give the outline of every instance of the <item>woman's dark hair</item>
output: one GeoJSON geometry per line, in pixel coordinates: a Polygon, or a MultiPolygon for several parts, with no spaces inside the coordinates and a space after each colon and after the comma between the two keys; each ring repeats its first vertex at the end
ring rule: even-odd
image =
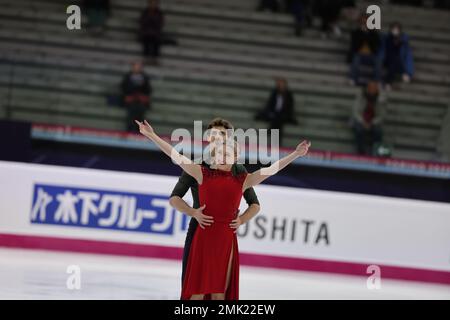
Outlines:
{"type": "Polygon", "coordinates": [[[222,118],[217,117],[210,121],[210,122],[208,125],[207,129],[210,129],[214,127],[223,127],[226,129],[233,129],[233,125],[228,121],[222,118]]]}

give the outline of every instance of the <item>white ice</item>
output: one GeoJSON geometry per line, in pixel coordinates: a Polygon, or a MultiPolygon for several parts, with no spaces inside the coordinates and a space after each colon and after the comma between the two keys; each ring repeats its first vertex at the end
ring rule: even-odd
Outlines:
{"type": "MultiPolygon", "coordinates": [[[[0,299],[179,299],[180,289],[181,261],[101,255],[0,248],[0,299]],[[67,288],[67,280],[71,275],[66,272],[69,265],[79,266],[81,271],[81,286],[79,290],[67,288]]],[[[450,299],[450,286],[382,279],[380,289],[368,290],[365,277],[347,276],[319,273],[292,271],[241,266],[240,296],[242,300],[249,299],[450,299]]]]}

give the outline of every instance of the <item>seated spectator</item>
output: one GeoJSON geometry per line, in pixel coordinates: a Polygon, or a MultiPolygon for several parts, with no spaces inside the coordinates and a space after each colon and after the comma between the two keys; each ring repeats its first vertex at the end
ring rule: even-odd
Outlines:
{"type": "Polygon", "coordinates": [[[287,83],[286,79],[278,78],[276,81],[276,86],[271,93],[269,98],[264,109],[256,115],[255,119],[262,120],[270,122],[270,129],[279,129],[280,146],[282,144],[283,130],[284,124],[288,123],[297,124],[294,114],[294,100],[293,95],[289,89],[287,83]]]}
{"type": "Polygon", "coordinates": [[[259,11],[263,11],[268,10],[274,12],[279,12],[280,10],[280,5],[278,1],[279,0],[260,0],[257,10],[259,11]]]}
{"type": "Polygon", "coordinates": [[[91,30],[96,33],[99,33],[103,31],[108,17],[110,12],[110,4],[109,0],[83,0],[83,7],[86,11],[87,16],[88,20],[88,25],[91,30]]]}
{"type": "Polygon", "coordinates": [[[386,98],[379,93],[379,84],[374,81],[370,81],[367,85],[357,97],[354,104],[351,124],[354,132],[357,152],[362,155],[375,155],[374,147],[382,142],[382,125],[386,110],[386,98]]]}
{"type": "Polygon", "coordinates": [[[157,64],[157,58],[160,54],[160,47],[162,40],[162,33],[164,22],[164,16],[162,11],[160,10],[158,0],[148,0],[148,6],[142,13],[140,19],[140,39],[143,45],[143,53],[146,58],[149,64],[157,64]]]}
{"type": "Polygon", "coordinates": [[[397,76],[401,76],[404,83],[405,82],[410,82],[414,71],[412,51],[409,45],[409,39],[407,35],[402,32],[402,28],[400,23],[396,22],[391,25],[389,34],[383,37],[384,62],[387,72],[385,82],[388,88],[389,88],[397,76]]]}
{"type": "Polygon", "coordinates": [[[377,30],[369,30],[366,24],[367,18],[364,14],[360,19],[360,26],[351,32],[351,43],[348,57],[351,62],[351,69],[350,82],[352,85],[359,84],[360,68],[361,64],[371,64],[373,67],[373,79],[378,82],[381,80],[382,62],[381,41],[380,36],[377,30]]]}
{"type": "Polygon", "coordinates": [[[124,76],[121,84],[123,99],[123,106],[128,110],[127,123],[127,130],[131,132],[138,132],[134,120],[143,121],[146,111],[150,109],[151,87],[149,78],[143,70],[143,66],[141,62],[134,62],[132,65],[132,70],[124,76]]]}

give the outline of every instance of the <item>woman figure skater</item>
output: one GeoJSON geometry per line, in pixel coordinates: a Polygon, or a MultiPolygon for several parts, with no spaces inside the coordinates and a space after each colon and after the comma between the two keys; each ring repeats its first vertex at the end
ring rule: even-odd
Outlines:
{"type": "Polygon", "coordinates": [[[248,188],[258,185],[270,176],[275,174],[297,158],[306,155],[310,146],[310,142],[302,141],[293,152],[277,161],[267,168],[263,168],[252,173],[245,173],[235,176],[231,175],[231,166],[237,159],[238,152],[236,143],[231,143],[216,144],[211,151],[211,164],[210,169],[195,163],[179,153],[168,143],[159,137],[147,121],[141,122],[135,120],[141,133],[152,141],[167,155],[187,173],[198,181],[200,205],[205,206],[204,213],[213,217],[213,222],[209,227],[196,229],[192,243],[185,276],[182,286],[181,300],[202,300],[206,297],[216,300],[239,300],[239,261],[236,231],[240,224],[237,214],[243,192],[248,188]]]}

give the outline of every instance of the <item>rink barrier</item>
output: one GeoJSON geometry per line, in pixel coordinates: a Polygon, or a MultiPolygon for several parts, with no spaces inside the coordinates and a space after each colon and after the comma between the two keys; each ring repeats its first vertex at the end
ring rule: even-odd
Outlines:
{"type": "MultiPolygon", "coordinates": [[[[450,178],[450,164],[442,162],[432,161],[425,161],[408,159],[376,157],[330,151],[310,150],[309,155],[293,162],[298,164],[344,169],[370,171],[394,174],[400,174],[447,179],[450,178]]],[[[159,150],[153,145],[147,143],[146,138],[136,134],[117,130],[111,130],[64,125],[60,125],[39,123],[32,123],[32,137],[37,139],[71,143],[75,143],[110,146],[110,147],[152,150],[159,150]]],[[[205,142],[197,141],[193,141],[193,152],[199,155],[202,153],[202,146],[205,142]]],[[[256,158],[256,146],[250,145],[246,146],[249,150],[248,156],[251,158],[256,158]]],[[[293,148],[287,148],[281,147],[280,152],[280,156],[292,152],[293,148]]],[[[170,141],[170,136],[163,136],[165,140],[170,141]]]]}
{"type": "MultiPolygon", "coordinates": [[[[383,277],[449,284],[450,278],[449,250],[450,236],[450,205],[446,203],[286,187],[262,185],[255,188],[261,204],[261,211],[238,230],[240,256],[243,265],[366,276],[368,264],[383,267],[383,277]]],[[[180,259],[186,235],[188,217],[172,208],[169,202],[170,192],[177,181],[177,177],[137,173],[14,162],[0,161],[0,175],[5,183],[0,184],[0,246],[52,250],[137,256],[170,259],[180,259]]],[[[242,200],[240,211],[245,211],[246,203],[242,200]]],[[[188,194],[184,200],[192,203],[188,194]]]]}

